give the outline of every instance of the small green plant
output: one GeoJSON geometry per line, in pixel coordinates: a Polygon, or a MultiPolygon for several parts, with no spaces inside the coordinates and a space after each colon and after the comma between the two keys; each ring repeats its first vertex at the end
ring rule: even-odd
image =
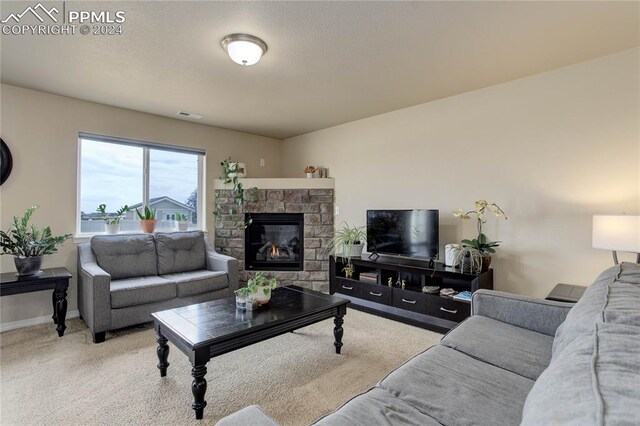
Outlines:
{"type": "Polygon", "coordinates": [[[219,163],[223,168],[224,175],[220,178],[225,185],[232,184],[232,192],[237,205],[242,205],[246,199],[245,194],[250,195],[250,197],[256,188],[245,189],[243,185],[239,180],[238,176],[239,170],[239,166],[237,162],[232,162],[230,157],[219,163]]]}
{"type": "Polygon", "coordinates": [[[145,206],[142,214],[139,209],[136,209],[136,213],[140,220],[155,220],[156,218],[156,209],[151,210],[148,206],[145,206]]]}
{"type": "Polygon", "coordinates": [[[468,246],[464,246],[456,251],[454,258],[454,264],[459,265],[463,273],[476,273],[482,270],[483,261],[482,256],[483,258],[484,253],[472,247],[468,246]]]}
{"type": "Polygon", "coordinates": [[[109,216],[106,210],[106,204],[100,204],[97,209],[97,212],[101,214],[101,219],[105,221],[107,224],[114,225],[119,224],[124,217],[125,213],[130,211],[129,205],[125,205],[116,211],[115,216],[109,216]]]}
{"type": "MultiPolygon", "coordinates": [[[[226,185],[231,184],[232,188],[231,191],[237,205],[242,206],[247,201],[252,201],[256,199],[257,195],[257,188],[253,187],[245,189],[238,177],[239,167],[238,163],[232,162],[230,157],[220,163],[223,169],[224,175],[219,178],[226,185]]],[[[238,210],[232,209],[227,212],[221,212],[218,210],[213,211],[213,215],[217,217],[221,214],[236,214],[238,210]]],[[[252,219],[250,218],[244,222],[244,228],[246,228],[252,223],[252,219]]],[[[240,225],[241,221],[237,221],[236,225],[240,225]]]]}
{"type": "Polygon", "coordinates": [[[175,220],[178,221],[187,221],[188,219],[187,215],[185,214],[177,213],[175,217],[175,220]]]}
{"type": "Polygon", "coordinates": [[[366,239],[366,232],[365,227],[350,226],[344,221],[340,230],[336,231],[330,242],[329,241],[328,249],[334,256],[348,259],[348,264],[351,264],[350,256],[351,254],[351,247],[360,243],[366,239]]]}
{"type": "Polygon", "coordinates": [[[240,288],[234,291],[235,295],[242,298],[246,298],[250,296],[252,293],[251,289],[250,289],[247,287],[242,287],[244,288],[240,288]]]}
{"type": "Polygon", "coordinates": [[[20,257],[32,257],[51,254],[57,251],[57,246],[61,244],[72,235],[68,234],[53,237],[50,227],[46,226],[40,229],[35,226],[28,223],[38,206],[31,206],[21,218],[14,216],[12,221],[11,228],[6,232],[0,230],[0,246],[2,250],[1,255],[10,254],[20,257]]]}
{"type": "Polygon", "coordinates": [[[267,296],[270,294],[271,290],[277,287],[277,282],[276,278],[268,279],[262,272],[258,272],[255,276],[248,280],[247,287],[250,291],[251,294],[256,294],[261,288],[265,296],[267,296]]]}

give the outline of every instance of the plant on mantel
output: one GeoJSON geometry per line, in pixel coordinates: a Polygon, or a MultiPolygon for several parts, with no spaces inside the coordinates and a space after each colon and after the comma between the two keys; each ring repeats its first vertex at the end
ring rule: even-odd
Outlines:
{"type": "MultiPolygon", "coordinates": [[[[223,169],[224,175],[219,178],[226,185],[231,185],[231,193],[239,209],[248,201],[254,201],[257,197],[257,187],[245,188],[244,187],[238,176],[239,170],[239,164],[236,162],[232,162],[230,157],[220,163],[223,169]]],[[[217,217],[222,214],[227,214],[234,215],[239,213],[238,209],[230,208],[227,212],[222,212],[217,209],[213,211],[213,215],[217,217]]],[[[252,220],[249,218],[244,224],[245,228],[251,224],[252,220]]],[[[243,221],[236,220],[234,224],[239,225],[243,221]]]]}

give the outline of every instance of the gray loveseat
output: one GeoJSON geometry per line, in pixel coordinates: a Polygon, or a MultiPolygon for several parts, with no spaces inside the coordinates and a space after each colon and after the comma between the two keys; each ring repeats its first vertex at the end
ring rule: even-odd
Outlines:
{"type": "Polygon", "coordinates": [[[201,231],[168,233],[95,236],[88,242],[78,246],[78,297],[79,311],[92,333],[94,343],[105,341],[106,331],[151,321],[151,313],[163,310],[230,296],[238,287],[238,264],[237,259],[217,253],[201,231]]]}
{"type": "MultiPolygon", "coordinates": [[[[390,374],[369,391],[352,399],[335,412],[318,420],[315,425],[441,425],[640,425],[640,264],[624,263],[604,271],[576,305],[553,302],[486,290],[477,290],[472,299],[472,316],[448,333],[440,343],[417,356],[390,374]]],[[[257,406],[250,406],[219,421],[220,426],[247,425],[275,425],[274,421],[257,406]]]]}

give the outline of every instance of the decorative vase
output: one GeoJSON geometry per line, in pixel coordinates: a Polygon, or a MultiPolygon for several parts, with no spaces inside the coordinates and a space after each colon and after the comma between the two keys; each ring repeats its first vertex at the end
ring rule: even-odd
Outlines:
{"type": "Polygon", "coordinates": [[[314,178],[314,173],[306,173],[306,177],[309,178],[314,178]]]}
{"type": "Polygon", "coordinates": [[[31,257],[17,256],[14,257],[14,261],[18,275],[33,275],[39,272],[41,267],[44,256],[32,256],[31,257]]]}
{"type": "Polygon", "coordinates": [[[120,223],[113,224],[109,223],[105,223],[105,232],[108,234],[118,234],[120,231],[120,223]]]}
{"type": "Polygon", "coordinates": [[[456,262],[456,254],[457,252],[460,248],[459,244],[447,244],[445,247],[445,266],[457,267],[458,266],[458,262],[456,262]]]}
{"type": "Polygon", "coordinates": [[[271,287],[267,286],[262,286],[264,287],[257,287],[257,291],[251,295],[258,301],[258,303],[261,305],[268,303],[271,297],[271,287]]]}
{"type": "Polygon", "coordinates": [[[189,222],[187,221],[177,221],[178,230],[181,231],[186,231],[188,230],[189,222]]]}
{"type": "Polygon", "coordinates": [[[461,272],[464,273],[472,273],[473,265],[473,260],[471,256],[467,255],[462,258],[460,262],[461,272]]]}
{"type": "Polygon", "coordinates": [[[154,220],[141,220],[140,222],[142,230],[145,233],[153,233],[155,230],[157,223],[157,219],[152,219],[154,220]]]}
{"type": "Polygon", "coordinates": [[[492,260],[492,257],[488,255],[485,255],[481,257],[482,261],[482,264],[481,271],[484,272],[488,271],[489,268],[492,260]]]}
{"type": "Polygon", "coordinates": [[[236,294],[236,308],[238,309],[242,309],[242,310],[246,309],[247,301],[245,297],[237,296],[236,294]]]}

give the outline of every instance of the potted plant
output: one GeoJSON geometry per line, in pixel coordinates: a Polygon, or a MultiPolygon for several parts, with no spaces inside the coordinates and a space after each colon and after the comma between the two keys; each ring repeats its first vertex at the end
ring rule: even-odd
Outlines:
{"type": "Polygon", "coordinates": [[[148,233],[153,233],[155,229],[157,224],[156,215],[156,209],[152,210],[147,206],[144,207],[144,212],[142,213],[136,208],[136,213],[140,220],[141,225],[143,232],[148,233]]]}
{"type": "Polygon", "coordinates": [[[317,170],[315,166],[310,166],[307,166],[304,171],[306,173],[306,177],[309,178],[314,178],[314,175],[316,171],[317,170]]]}
{"type": "Polygon", "coordinates": [[[248,287],[244,287],[238,289],[234,291],[234,293],[236,297],[236,307],[240,309],[244,309],[246,308],[247,298],[252,294],[250,289],[248,287]]]}
{"type": "Polygon", "coordinates": [[[475,202],[475,210],[465,212],[461,209],[454,211],[454,216],[464,220],[470,220],[472,215],[475,215],[478,234],[477,238],[471,240],[467,239],[461,240],[462,248],[472,248],[481,254],[482,260],[482,270],[487,271],[491,262],[491,254],[496,253],[495,248],[499,246],[502,241],[491,241],[482,231],[482,226],[487,221],[485,216],[488,212],[497,217],[503,217],[506,221],[507,217],[504,211],[494,202],[489,203],[485,200],[479,200],[475,202]]]}
{"type": "MultiPolygon", "coordinates": [[[[246,201],[253,201],[257,196],[258,191],[257,187],[244,188],[243,183],[239,181],[240,167],[243,163],[238,163],[232,162],[230,157],[220,163],[223,169],[224,175],[219,179],[226,185],[232,184],[231,193],[234,198],[237,205],[242,207],[246,201]]],[[[235,209],[230,207],[227,211],[214,210],[213,215],[217,217],[222,214],[236,215],[239,212],[235,209]]],[[[243,222],[244,228],[247,228],[252,222],[250,215],[247,220],[243,222]]],[[[235,222],[240,223],[240,221],[233,221],[235,222]]]]}
{"type": "Polygon", "coordinates": [[[187,231],[189,224],[188,220],[187,215],[179,213],[177,213],[175,218],[177,226],[179,231],[187,231]]]}
{"type": "Polygon", "coordinates": [[[366,232],[364,227],[351,227],[344,221],[340,230],[336,231],[329,244],[329,250],[337,257],[347,258],[349,265],[351,262],[351,258],[361,256],[363,251],[364,245],[363,241],[366,239],[366,232]]]}
{"type": "Polygon", "coordinates": [[[483,267],[483,262],[484,258],[483,253],[476,249],[469,246],[468,246],[457,249],[454,258],[454,264],[458,265],[461,269],[461,273],[467,273],[472,274],[477,273],[484,270],[483,267]]]}
{"type": "Polygon", "coordinates": [[[120,223],[123,218],[125,213],[129,211],[128,205],[125,205],[116,211],[115,216],[109,216],[106,210],[106,204],[100,204],[97,209],[97,212],[101,214],[101,218],[105,221],[105,232],[108,234],[118,234],[120,231],[120,223]]]}
{"type": "Polygon", "coordinates": [[[53,237],[50,227],[46,226],[41,229],[29,224],[30,218],[39,206],[31,206],[20,219],[14,215],[11,227],[7,232],[0,231],[0,244],[2,251],[1,255],[10,254],[14,256],[15,265],[19,275],[30,275],[38,273],[42,264],[43,256],[51,254],[57,251],[57,246],[61,244],[72,235],[68,234],[53,237]]]}
{"type": "Polygon", "coordinates": [[[261,306],[269,302],[271,295],[271,290],[277,287],[277,282],[276,278],[268,279],[262,272],[258,272],[257,274],[248,281],[247,286],[251,292],[250,297],[254,297],[258,301],[261,306]]]}

